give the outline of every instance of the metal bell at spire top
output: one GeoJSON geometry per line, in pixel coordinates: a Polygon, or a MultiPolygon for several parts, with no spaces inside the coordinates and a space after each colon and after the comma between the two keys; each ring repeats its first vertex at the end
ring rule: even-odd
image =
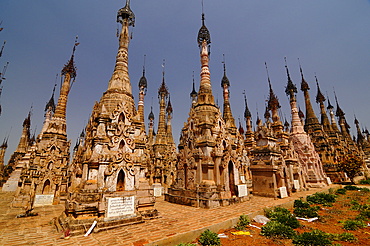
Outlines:
{"type": "Polygon", "coordinates": [[[204,40],[208,43],[207,44],[208,46],[211,42],[210,35],[209,31],[205,25],[204,20],[205,20],[204,15],[204,13],[202,13],[202,26],[199,30],[197,40],[200,48],[204,40]]]}
{"type": "Polygon", "coordinates": [[[127,19],[129,26],[134,26],[135,22],[135,15],[131,9],[130,8],[130,0],[126,0],[126,3],[124,7],[120,9],[119,10],[117,14],[117,22],[120,22],[121,24],[127,19]]]}

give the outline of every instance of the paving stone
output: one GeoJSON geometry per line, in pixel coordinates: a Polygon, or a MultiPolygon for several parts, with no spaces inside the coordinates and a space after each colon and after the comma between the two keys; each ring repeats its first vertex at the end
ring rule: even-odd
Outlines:
{"type": "Polygon", "coordinates": [[[134,242],[151,242],[167,238],[176,235],[192,231],[223,222],[232,218],[236,218],[243,214],[254,212],[262,209],[265,207],[270,207],[285,203],[315,193],[321,189],[310,189],[309,191],[294,193],[292,197],[275,200],[273,198],[259,197],[254,197],[249,201],[224,207],[220,207],[213,209],[203,209],[168,203],[161,198],[157,198],[155,207],[160,213],[160,218],[146,221],[145,223],[122,227],[111,230],[90,234],[87,238],[82,235],[72,237],[67,240],[62,238],[62,233],[58,233],[52,224],[50,223],[53,218],[61,214],[64,209],[63,205],[46,206],[37,208],[33,211],[39,213],[38,216],[23,218],[15,218],[16,215],[25,212],[18,209],[11,209],[9,206],[12,200],[12,194],[0,192],[0,214],[7,216],[0,216],[0,245],[75,245],[79,246],[86,245],[90,246],[99,245],[134,245],[134,242]]]}

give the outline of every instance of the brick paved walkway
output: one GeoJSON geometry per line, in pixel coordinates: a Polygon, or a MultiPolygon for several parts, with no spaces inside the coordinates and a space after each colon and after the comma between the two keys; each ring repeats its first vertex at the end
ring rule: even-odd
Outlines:
{"type": "Polygon", "coordinates": [[[17,214],[24,213],[22,209],[9,208],[10,203],[12,199],[12,193],[0,193],[0,245],[87,245],[91,246],[96,245],[132,245],[136,242],[140,241],[149,243],[153,245],[165,245],[164,239],[174,238],[196,230],[202,230],[207,227],[230,220],[230,219],[237,218],[242,214],[247,214],[258,211],[264,208],[278,205],[315,193],[321,189],[311,189],[307,191],[293,194],[293,196],[288,198],[275,200],[273,198],[259,197],[252,197],[250,201],[225,207],[221,207],[212,209],[203,209],[168,203],[161,199],[157,199],[156,208],[160,213],[160,218],[147,221],[143,224],[138,224],[92,234],[87,237],[82,236],[76,236],[69,239],[63,239],[62,234],[58,233],[51,222],[52,218],[59,216],[63,210],[63,205],[48,206],[35,208],[34,212],[40,213],[38,216],[25,218],[15,218],[17,214]]]}

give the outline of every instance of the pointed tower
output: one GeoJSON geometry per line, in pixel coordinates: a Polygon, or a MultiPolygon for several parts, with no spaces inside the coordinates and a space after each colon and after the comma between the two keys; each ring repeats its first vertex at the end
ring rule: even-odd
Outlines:
{"type": "Polygon", "coordinates": [[[356,116],[354,116],[355,118],[354,123],[356,127],[357,133],[357,143],[360,147],[361,146],[364,144],[365,140],[364,135],[362,133],[361,129],[359,125],[359,121],[357,120],[356,116]]]}
{"type": "Polygon", "coordinates": [[[290,141],[293,145],[294,149],[298,156],[299,162],[302,169],[303,175],[309,187],[321,187],[326,185],[327,181],[325,173],[324,174],[322,163],[318,153],[317,153],[309,135],[304,131],[303,126],[299,118],[298,111],[296,103],[296,98],[295,93],[297,93],[297,88],[293,83],[291,79],[287,65],[285,65],[288,79],[288,81],[285,92],[290,99],[290,102],[292,118],[291,128],[290,141]]]}
{"type": "Polygon", "coordinates": [[[147,80],[145,76],[145,57],[144,55],[144,59],[143,72],[142,77],[140,78],[138,86],[139,86],[139,97],[138,108],[138,112],[140,120],[140,122],[142,125],[142,127],[145,127],[144,116],[144,98],[146,94],[147,88],[147,80]]]}
{"type": "Polygon", "coordinates": [[[154,143],[154,120],[155,118],[153,113],[153,109],[151,106],[151,110],[148,116],[149,123],[148,132],[149,130],[148,137],[148,142],[149,146],[152,146],[154,143]]]}
{"type": "Polygon", "coordinates": [[[192,92],[190,93],[190,97],[192,102],[192,106],[196,104],[194,103],[196,103],[198,94],[195,89],[194,73],[194,70],[193,73],[193,79],[192,88],[192,92]]]}
{"type": "Polygon", "coordinates": [[[244,96],[245,106],[244,117],[246,124],[245,141],[245,145],[249,152],[255,145],[254,132],[253,133],[252,126],[252,116],[250,111],[248,107],[246,94],[245,91],[243,92],[244,96]]]}
{"type": "Polygon", "coordinates": [[[167,138],[167,144],[170,145],[174,146],[175,148],[176,149],[173,137],[172,130],[172,122],[173,110],[171,100],[169,95],[168,103],[166,108],[167,124],[166,128],[167,138]]]}
{"type": "MultiPolygon", "coordinates": [[[[150,169],[150,181],[155,184],[156,189],[160,189],[161,185],[166,193],[167,189],[172,183],[174,179],[175,171],[175,166],[177,157],[176,154],[176,148],[173,140],[172,131],[172,127],[171,122],[173,109],[170,101],[168,89],[165,83],[164,72],[164,65],[163,63],[162,81],[161,85],[158,91],[159,105],[160,106],[159,115],[158,129],[155,137],[155,141],[153,145],[152,162],[150,169]]],[[[159,196],[162,194],[158,194],[159,196]]]]}
{"type": "Polygon", "coordinates": [[[76,38],[71,57],[62,70],[63,80],[61,87],[57,105],[54,104],[54,96],[55,86],[51,97],[45,108],[45,119],[43,127],[37,139],[33,136],[30,142],[30,147],[25,155],[20,162],[23,166],[22,172],[19,181],[17,192],[12,203],[12,207],[24,207],[29,205],[34,206],[38,206],[58,204],[61,201],[65,201],[67,195],[68,177],[68,166],[70,158],[70,141],[67,140],[66,112],[67,108],[68,96],[72,84],[76,77],[76,70],[74,62],[74,56],[77,44],[77,38],[76,38]],[[43,200],[47,196],[47,201],[43,200]]]}
{"type": "Polygon", "coordinates": [[[350,127],[347,122],[345,117],[345,113],[344,112],[339,105],[338,100],[336,95],[335,94],[336,106],[336,111],[335,116],[339,117],[338,118],[338,120],[340,127],[341,133],[345,138],[349,139],[351,138],[350,133],[349,131],[350,127]]]}
{"type": "MultiPolygon", "coordinates": [[[[84,145],[84,150],[70,166],[75,170],[82,170],[82,178],[73,178],[77,183],[71,185],[70,194],[66,203],[65,216],[71,219],[68,226],[75,233],[84,233],[77,224],[92,224],[84,218],[90,216],[95,216],[102,227],[111,226],[111,221],[115,221],[113,225],[122,225],[142,220],[140,214],[144,215],[148,211],[153,209],[155,199],[153,195],[153,190],[146,178],[150,161],[150,154],[148,148],[143,118],[144,112],[137,113],[132,93],[128,70],[128,48],[130,40],[130,26],[134,26],[135,16],[130,7],[130,1],[126,0],[125,6],[118,11],[117,20],[122,26],[121,32],[119,36],[119,46],[117,54],[115,67],[107,89],[103,94],[99,102],[95,104],[86,129],[84,145]]],[[[142,97],[145,90],[145,83],[139,83],[142,97]]],[[[138,100],[143,102],[142,98],[138,100]]]]}
{"type": "Polygon", "coordinates": [[[267,108],[270,112],[271,111],[273,123],[272,124],[272,128],[277,137],[281,139],[281,140],[285,139],[287,140],[288,139],[287,135],[283,133],[283,124],[280,119],[278,110],[281,108],[278,98],[274,92],[272,88],[267,66],[267,64],[265,61],[266,70],[268,79],[269,91],[269,95],[267,103],[267,108]]]}
{"type": "MultiPolygon", "coordinates": [[[[304,129],[309,134],[312,141],[315,147],[315,149],[319,154],[324,170],[329,170],[329,166],[333,165],[333,150],[330,146],[328,133],[324,130],[324,126],[320,124],[313,110],[308,90],[310,89],[308,84],[304,78],[301,66],[300,65],[301,81],[301,89],[304,94],[306,110],[306,115],[304,129]]],[[[321,116],[324,122],[326,114],[323,104],[320,104],[321,112],[321,116]]],[[[317,102],[325,100],[318,87],[318,94],[316,98],[317,102]]],[[[328,119],[327,118],[326,129],[328,126],[328,119]]],[[[317,84],[318,86],[317,77],[316,79],[317,84]]]]}
{"type": "Polygon", "coordinates": [[[333,126],[337,129],[334,115],[332,112],[332,107],[328,98],[328,108],[332,115],[334,121],[331,124],[325,109],[324,102],[326,100],[325,96],[321,92],[317,77],[315,76],[317,87],[317,91],[316,102],[320,104],[321,120],[321,125],[325,133],[327,141],[327,145],[322,144],[322,149],[321,156],[323,163],[324,170],[326,174],[330,178],[332,182],[342,182],[344,177],[344,173],[340,173],[337,168],[339,158],[340,159],[338,154],[342,152],[342,148],[340,145],[340,140],[338,135],[333,128],[333,126]]]}
{"type": "Polygon", "coordinates": [[[4,176],[4,184],[1,191],[9,191],[13,192],[17,190],[18,184],[22,170],[23,170],[23,164],[20,164],[21,160],[26,154],[29,148],[30,138],[31,115],[31,109],[22,124],[23,128],[22,133],[17,148],[11,156],[5,169],[4,176]]]}
{"type": "Polygon", "coordinates": [[[237,129],[235,123],[234,117],[233,117],[230,105],[229,98],[229,91],[230,83],[228,78],[226,75],[226,65],[224,60],[223,62],[223,66],[224,72],[223,77],[221,81],[221,86],[223,89],[223,97],[224,101],[223,108],[223,118],[225,122],[227,128],[231,134],[236,134],[237,129]]]}
{"type": "Polygon", "coordinates": [[[209,31],[205,25],[204,12],[202,15],[202,25],[199,31],[197,40],[200,51],[201,62],[200,83],[199,89],[197,97],[192,97],[194,101],[190,110],[189,117],[182,130],[180,138],[176,180],[165,195],[166,201],[199,207],[209,208],[228,205],[231,201],[236,202],[248,200],[247,183],[250,179],[249,170],[249,160],[243,146],[243,140],[236,128],[232,117],[228,102],[228,89],[229,83],[225,74],[222,84],[224,89],[225,109],[225,119],[222,115],[214,100],[208,63],[209,61],[209,52],[211,40],[209,31]],[[231,127],[235,132],[230,132],[231,127]]]}
{"type": "Polygon", "coordinates": [[[332,128],[335,133],[339,134],[340,132],[337,125],[335,118],[334,107],[335,106],[331,105],[330,100],[328,97],[328,103],[327,110],[329,110],[330,119],[330,123],[332,128]]]}
{"type": "Polygon", "coordinates": [[[4,162],[4,158],[6,150],[8,146],[8,140],[9,139],[5,138],[0,146],[0,186],[1,188],[6,180],[5,179],[7,173],[5,173],[4,162]]]}
{"type": "Polygon", "coordinates": [[[309,93],[310,88],[308,84],[304,78],[303,73],[301,66],[300,65],[301,81],[301,90],[303,91],[304,95],[306,111],[305,116],[305,120],[304,129],[308,134],[312,135],[313,132],[320,132],[321,135],[322,130],[314,111],[312,107],[312,106],[309,93]]]}
{"type": "Polygon", "coordinates": [[[43,127],[38,137],[38,139],[40,139],[41,141],[43,133],[46,132],[49,127],[50,121],[51,120],[53,115],[55,112],[56,108],[54,100],[54,96],[56,85],[55,83],[53,90],[52,95],[50,99],[46,105],[45,108],[45,113],[44,118],[45,116],[43,127]]]}
{"type": "Polygon", "coordinates": [[[18,161],[23,157],[27,150],[29,145],[30,134],[31,118],[31,109],[23,122],[22,126],[23,126],[22,134],[21,136],[16,150],[12,155],[9,160],[8,165],[9,167],[13,167],[15,166],[17,161],[18,161]]]}
{"type": "Polygon", "coordinates": [[[163,70],[162,77],[162,82],[160,87],[158,90],[159,105],[160,107],[159,116],[158,127],[155,144],[158,145],[164,145],[166,142],[166,104],[168,97],[169,93],[167,87],[165,83],[164,71],[163,70]]]}

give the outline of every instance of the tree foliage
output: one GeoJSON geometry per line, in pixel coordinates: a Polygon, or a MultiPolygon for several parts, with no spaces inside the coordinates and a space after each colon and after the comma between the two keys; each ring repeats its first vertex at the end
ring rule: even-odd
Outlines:
{"type": "Polygon", "coordinates": [[[352,155],[348,155],[345,159],[338,164],[338,169],[341,171],[345,172],[353,184],[353,180],[357,175],[361,174],[361,170],[363,166],[363,160],[357,156],[352,155]]]}

